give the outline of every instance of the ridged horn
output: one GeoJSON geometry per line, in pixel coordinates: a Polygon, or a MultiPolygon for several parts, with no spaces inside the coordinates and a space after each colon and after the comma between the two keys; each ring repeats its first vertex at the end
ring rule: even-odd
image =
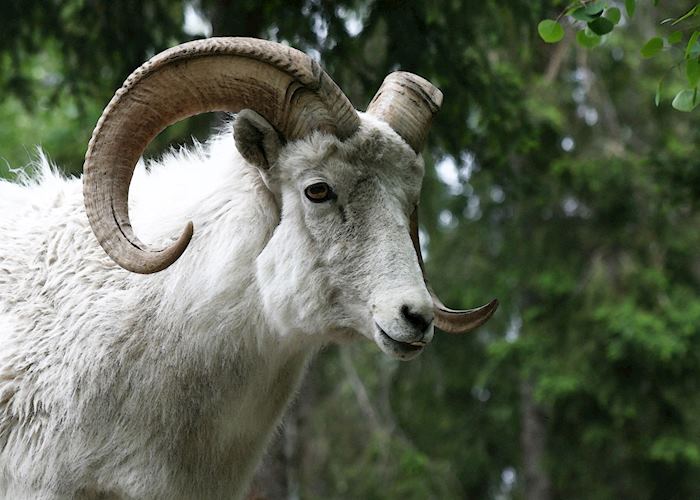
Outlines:
{"type": "Polygon", "coordinates": [[[427,287],[433,300],[435,319],[435,325],[440,329],[449,333],[465,333],[475,329],[484,324],[491,317],[498,307],[499,303],[496,298],[483,306],[467,310],[454,310],[446,307],[433,291],[425,275],[424,264],[420,247],[417,208],[411,216],[410,227],[411,237],[425,281],[427,287]]]}
{"type": "Polygon", "coordinates": [[[417,154],[421,152],[429,131],[433,116],[440,108],[443,98],[442,92],[428,81],[421,77],[411,73],[398,71],[392,73],[387,76],[367,108],[367,112],[381,119],[391,126],[417,154]]]}
{"type": "Polygon", "coordinates": [[[166,127],[185,118],[202,113],[216,111],[236,112],[246,108],[256,111],[272,124],[286,140],[300,139],[315,130],[334,134],[342,140],[350,136],[359,128],[359,118],[353,106],[333,81],[314,60],[297,50],[276,43],[250,38],[211,38],[182,44],[160,53],[135,70],[116,93],[99,119],[88,148],[84,166],[84,195],[87,214],[94,233],[107,254],[121,267],[134,272],[146,274],[163,270],[177,260],[186,248],[193,234],[193,225],[189,222],[179,239],[171,246],[163,250],[151,250],[135,236],[131,226],[128,210],[128,192],[135,165],[149,143],[166,127]]]}
{"type": "MultiPolygon", "coordinates": [[[[406,72],[394,72],[387,76],[368,107],[367,112],[389,124],[417,154],[421,152],[429,131],[433,116],[440,108],[443,97],[440,90],[422,77],[406,72]]],[[[474,309],[464,310],[454,310],[446,307],[433,291],[426,277],[420,245],[417,208],[411,216],[410,227],[410,234],[426,285],[433,299],[435,319],[435,325],[442,330],[451,333],[462,333],[470,331],[484,324],[493,315],[499,304],[495,299],[485,305],[474,309]]]]}

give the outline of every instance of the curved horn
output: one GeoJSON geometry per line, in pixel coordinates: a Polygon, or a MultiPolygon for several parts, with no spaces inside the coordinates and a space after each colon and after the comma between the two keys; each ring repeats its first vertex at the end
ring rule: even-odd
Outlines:
{"type": "Polygon", "coordinates": [[[353,134],[359,126],[359,118],[353,106],[338,87],[316,62],[301,52],[276,43],[247,38],[212,38],[182,44],[158,54],[132,73],[106,107],[95,129],[87,151],[84,167],[84,195],[87,214],[96,237],[109,256],[124,269],[140,273],[153,273],[166,268],[179,258],[189,243],[193,230],[191,221],[174,245],[162,250],[151,250],[134,235],[128,213],[128,190],[135,166],[146,147],[157,134],[168,126],[187,117],[206,112],[219,111],[237,112],[247,107],[264,116],[286,140],[300,139],[315,129],[334,134],[343,140],[353,134]]]}
{"type": "Polygon", "coordinates": [[[417,154],[421,152],[427,136],[433,116],[440,108],[443,98],[442,92],[428,81],[421,77],[411,73],[398,71],[392,73],[387,76],[367,108],[367,112],[383,120],[407,142],[417,154]]]}
{"type": "Polygon", "coordinates": [[[496,298],[485,305],[473,309],[465,310],[454,310],[446,307],[431,288],[425,275],[424,264],[420,247],[418,227],[417,207],[411,217],[410,226],[411,238],[417,255],[420,267],[423,272],[424,280],[433,300],[435,317],[435,325],[442,330],[449,333],[465,333],[477,328],[485,323],[491,317],[498,307],[499,303],[496,298]]]}
{"type": "MultiPolygon", "coordinates": [[[[421,152],[429,131],[433,116],[440,108],[443,96],[440,90],[422,77],[406,72],[394,72],[387,76],[368,107],[367,112],[388,123],[413,149],[417,154],[421,152]]],[[[410,219],[410,233],[426,285],[433,299],[436,326],[447,333],[462,333],[470,331],[484,324],[493,314],[498,306],[498,301],[494,300],[483,306],[468,310],[454,310],[446,307],[432,290],[426,278],[418,234],[418,217],[416,208],[410,219]]]]}

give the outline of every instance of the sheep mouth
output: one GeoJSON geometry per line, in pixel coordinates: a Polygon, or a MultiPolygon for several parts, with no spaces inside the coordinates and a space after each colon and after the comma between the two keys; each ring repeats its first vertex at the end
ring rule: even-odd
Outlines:
{"type": "Polygon", "coordinates": [[[375,339],[382,351],[388,354],[404,360],[412,359],[416,356],[423,350],[427,343],[422,341],[418,341],[410,343],[397,340],[388,335],[379,325],[375,323],[377,333],[375,339]]]}

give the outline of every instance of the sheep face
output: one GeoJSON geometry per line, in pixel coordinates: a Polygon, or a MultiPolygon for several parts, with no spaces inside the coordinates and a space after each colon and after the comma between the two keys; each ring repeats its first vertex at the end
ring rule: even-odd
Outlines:
{"type": "Polygon", "coordinates": [[[418,204],[424,169],[422,159],[386,124],[368,115],[361,115],[362,124],[358,133],[343,142],[328,134],[316,133],[305,139],[282,145],[267,137],[267,145],[241,145],[241,136],[264,138],[267,133],[251,134],[249,117],[245,115],[236,122],[237,145],[249,160],[253,155],[244,152],[257,149],[263,152],[258,158],[277,158],[269,163],[257,163],[265,182],[278,199],[281,211],[281,220],[270,241],[257,260],[257,278],[267,316],[278,331],[285,332],[301,332],[321,341],[359,335],[373,339],[384,353],[400,359],[410,359],[418,355],[433,336],[433,302],[427,289],[409,233],[409,217],[418,204]]]}
{"type": "Polygon", "coordinates": [[[176,241],[164,249],[148,248],[133,231],[129,216],[128,193],[134,167],[151,139],[164,127],[186,117],[213,110],[239,112],[234,126],[237,149],[248,162],[256,166],[281,209],[282,222],[258,263],[258,276],[268,317],[279,331],[329,332],[340,336],[359,333],[374,338],[383,350],[403,358],[413,357],[432,336],[432,323],[450,333],[465,333],[483,324],[497,308],[497,300],[478,308],[460,311],[447,308],[424,284],[420,274],[416,206],[423,168],[415,153],[422,150],[433,116],[442,104],[442,92],[419,75],[399,71],[388,74],[362,117],[328,75],[307,55],[280,44],[247,38],[216,38],[190,42],[160,53],[134,71],[104,110],[88,147],[84,169],[85,210],[95,236],[109,256],[122,268],[142,274],[158,273],[173,264],[188,247],[195,227],[189,221],[176,241]]]}

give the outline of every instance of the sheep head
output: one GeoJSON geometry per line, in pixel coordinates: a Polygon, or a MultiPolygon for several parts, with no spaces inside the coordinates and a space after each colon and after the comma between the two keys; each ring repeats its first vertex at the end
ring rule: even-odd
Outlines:
{"type": "Polygon", "coordinates": [[[237,149],[246,160],[256,166],[283,211],[280,224],[258,261],[258,279],[269,282],[263,299],[268,314],[290,328],[294,316],[303,320],[299,328],[353,332],[372,337],[383,351],[405,360],[416,355],[431,338],[433,325],[452,333],[468,331],[484,323],[498,307],[495,301],[474,310],[456,311],[445,308],[430,290],[423,277],[416,214],[424,167],[420,154],[432,117],[443,100],[440,91],[422,78],[404,72],[389,75],[365,113],[358,114],[342,92],[316,62],[297,50],[270,42],[246,38],[215,38],[182,44],[158,55],[134,71],[106,108],[91,138],[84,167],[85,208],[94,234],[109,256],[120,266],[136,273],[153,273],[167,268],[183,254],[194,232],[190,222],[171,248],[152,250],[133,234],[128,213],[128,190],[135,165],[148,144],[163,128],[189,116],[210,111],[238,112],[234,126],[237,149]],[[293,299],[301,287],[327,291],[314,308],[293,299]],[[290,280],[287,272],[306,268],[305,282],[290,280]],[[274,281],[284,274],[285,283],[274,281]],[[279,268],[284,261],[290,269],[279,268]]]}

